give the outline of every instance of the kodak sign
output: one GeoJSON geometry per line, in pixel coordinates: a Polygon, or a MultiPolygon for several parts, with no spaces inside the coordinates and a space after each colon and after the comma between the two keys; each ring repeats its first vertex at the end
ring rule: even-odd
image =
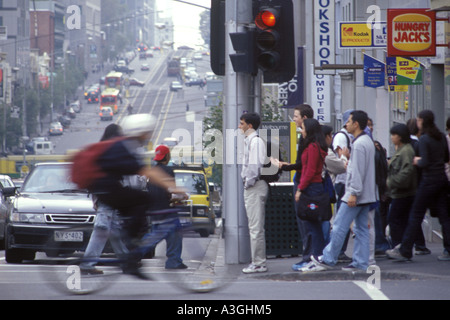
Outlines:
{"type": "Polygon", "coordinates": [[[387,15],[388,35],[388,56],[436,56],[436,13],[427,9],[388,9],[387,15]]]}

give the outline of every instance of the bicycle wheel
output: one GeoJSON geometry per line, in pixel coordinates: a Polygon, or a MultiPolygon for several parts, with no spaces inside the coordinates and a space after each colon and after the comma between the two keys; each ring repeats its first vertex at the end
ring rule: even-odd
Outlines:
{"type": "Polygon", "coordinates": [[[201,237],[188,226],[183,230],[183,257],[184,261],[188,267],[187,269],[173,270],[165,270],[162,274],[165,281],[179,288],[190,292],[203,293],[207,293],[221,289],[230,284],[234,279],[229,272],[224,260],[224,240],[222,236],[223,227],[220,225],[216,227],[215,233],[208,238],[201,237]]]}
{"type": "Polygon", "coordinates": [[[92,228],[82,227],[75,227],[55,230],[55,236],[48,241],[46,249],[46,257],[39,260],[41,267],[41,273],[48,284],[60,292],[74,294],[88,294],[100,291],[105,289],[115,281],[122,273],[122,269],[120,268],[121,260],[111,253],[102,254],[101,256],[89,257],[85,256],[84,251],[89,240],[92,228]]]}

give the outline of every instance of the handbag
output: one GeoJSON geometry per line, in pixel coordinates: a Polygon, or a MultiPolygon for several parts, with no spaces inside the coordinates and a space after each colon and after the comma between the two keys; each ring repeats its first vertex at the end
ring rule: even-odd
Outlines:
{"type": "Polygon", "coordinates": [[[335,189],[330,175],[329,174],[328,170],[325,170],[325,175],[323,179],[323,184],[325,192],[328,193],[328,194],[330,198],[330,203],[336,203],[337,201],[337,199],[335,189]]]}
{"type": "Polygon", "coordinates": [[[325,192],[321,194],[314,196],[310,196],[305,193],[301,193],[300,198],[297,204],[297,215],[300,219],[312,222],[316,222],[329,221],[332,217],[332,211],[330,202],[330,198],[328,192],[325,192]]]}

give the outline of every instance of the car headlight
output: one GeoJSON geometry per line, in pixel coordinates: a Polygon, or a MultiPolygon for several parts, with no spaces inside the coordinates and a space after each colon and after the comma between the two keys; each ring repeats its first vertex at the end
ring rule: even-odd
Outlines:
{"type": "Polygon", "coordinates": [[[13,222],[32,223],[45,223],[44,214],[24,213],[19,213],[15,212],[11,214],[11,219],[13,222]]]}

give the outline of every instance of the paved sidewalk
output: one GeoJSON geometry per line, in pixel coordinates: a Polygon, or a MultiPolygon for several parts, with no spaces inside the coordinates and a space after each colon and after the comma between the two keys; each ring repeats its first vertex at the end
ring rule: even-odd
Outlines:
{"type": "MultiPolygon", "coordinates": [[[[301,257],[268,258],[267,262],[268,272],[253,274],[243,274],[242,269],[248,265],[246,264],[227,265],[227,269],[235,279],[260,279],[282,281],[354,281],[356,280],[365,281],[376,272],[381,272],[381,280],[414,280],[441,279],[450,280],[450,262],[438,261],[437,257],[442,254],[443,249],[442,242],[427,243],[427,247],[431,250],[432,254],[421,256],[414,256],[411,262],[399,262],[386,258],[377,258],[375,267],[370,268],[368,272],[359,271],[355,272],[347,272],[340,269],[348,264],[337,264],[335,269],[328,271],[304,273],[291,270],[292,265],[300,261],[301,257]]],[[[218,250],[217,261],[223,260],[224,250],[218,250]]],[[[352,243],[350,240],[347,255],[351,257],[352,243]]],[[[224,239],[214,239],[219,242],[219,247],[224,247],[224,239]]]]}

